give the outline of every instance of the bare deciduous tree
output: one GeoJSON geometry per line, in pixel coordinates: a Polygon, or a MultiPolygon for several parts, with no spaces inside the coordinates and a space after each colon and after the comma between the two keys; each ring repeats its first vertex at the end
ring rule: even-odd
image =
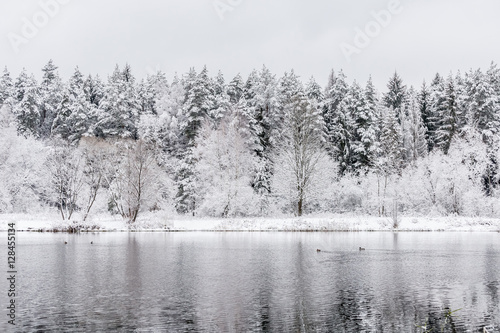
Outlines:
{"type": "Polygon", "coordinates": [[[108,162],[108,171],[103,176],[110,194],[112,203],[121,215],[131,223],[135,222],[142,206],[145,201],[151,197],[155,174],[153,171],[156,166],[154,157],[151,151],[142,140],[134,141],[122,141],[116,144],[116,148],[114,154],[110,154],[110,158],[108,162]],[[109,172],[110,168],[115,172],[109,172]]]}
{"type": "Polygon", "coordinates": [[[98,194],[103,185],[106,169],[107,155],[110,151],[110,144],[104,140],[93,138],[89,138],[85,137],[80,140],[79,148],[81,149],[84,162],[84,182],[88,189],[87,197],[85,203],[83,221],[85,221],[89,215],[91,209],[96,200],[98,194]]]}
{"type": "Polygon", "coordinates": [[[77,201],[82,189],[83,183],[83,176],[82,157],[78,151],[66,144],[52,147],[53,149],[46,160],[45,164],[48,169],[52,187],[53,199],[61,214],[63,220],[69,220],[77,208],[77,201]]]}
{"type": "Polygon", "coordinates": [[[299,94],[290,100],[286,108],[285,123],[282,143],[278,149],[277,165],[275,169],[284,176],[275,183],[283,185],[287,183],[289,194],[294,205],[296,214],[300,217],[303,213],[305,204],[308,196],[313,189],[314,179],[319,171],[319,163],[326,154],[323,148],[321,130],[323,127],[322,118],[317,108],[303,94],[299,94]]]}

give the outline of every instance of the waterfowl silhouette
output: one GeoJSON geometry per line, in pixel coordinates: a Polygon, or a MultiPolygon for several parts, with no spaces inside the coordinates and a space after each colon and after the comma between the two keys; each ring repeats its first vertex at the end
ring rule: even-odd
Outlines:
{"type": "Polygon", "coordinates": [[[91,241],[90,244],[93,244],[93,241],[91,241]]]}
{"type": "Polygon", "coordinates": [[[321,250],[319,249],[315,250],[318,252],[321,252],[321,250]]]}
{"type": "Polygon", "coordinates": [[[359,251],[364,251],[365,249],[366,248],[360,247],[359,246],[359,251]]]}
{"type": "Polygon", "coordinates": [[[67,244],[67,241],[65,241],[64,244],[67,244]]]}

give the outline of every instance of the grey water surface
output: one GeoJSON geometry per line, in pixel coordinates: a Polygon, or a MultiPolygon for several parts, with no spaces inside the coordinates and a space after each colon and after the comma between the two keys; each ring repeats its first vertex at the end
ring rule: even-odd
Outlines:
{"type": "MultiPolygon", "coordinates": [[[[429,233],[353,232],[345,233],[290,233],[280,232],[246,233],[187,232],[183,233],[105,233],[85,234],[17,233],[17,295],[16,330],[23,332],[188,332],[481,332],[500,332],[500,234],[455,232],[429,233]]],[[[0,322],[0,331],[12,330],[5,315],[0,322]]],[[[6,305],[7,281],[3,281],[3,301],[6,305]]],[[[6,263],[6,253],[2,253],[2,260],[6,263]]]]}

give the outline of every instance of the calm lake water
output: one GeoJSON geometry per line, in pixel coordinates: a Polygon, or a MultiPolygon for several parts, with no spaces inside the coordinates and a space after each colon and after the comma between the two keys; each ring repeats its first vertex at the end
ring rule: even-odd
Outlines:
{"type": "MultiPolygon", "coordinates": [[[[106,233],[71,235],[61,234],[18,233],[17,238],[18,288],[17,329],[23,332],[97,332],[112,331],[135,332],[249,332],[258,331],[281,332],[425,332],[483,332],[483,327],[488,326],[489,332],[500,332],[500,233],[210,233],[106,233]]],[[[2,281],[2,304],[6,305],[7,281],[2,281]]],[[[0,332],[9,329],[5,314],[0,322],[0,332]]],[[[6,267],[6,250],[0,255],[6,267]]]]}

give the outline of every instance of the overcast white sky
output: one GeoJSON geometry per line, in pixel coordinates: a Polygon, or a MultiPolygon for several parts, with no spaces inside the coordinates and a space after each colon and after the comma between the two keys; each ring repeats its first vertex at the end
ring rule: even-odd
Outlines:
{"type": "Polygon", "coordinates": [[[371,73],[376,85],[383,90],[388,79],[396,69],[407,83],[419,86],[424,78],[429,82],[437,71],[445,75],[452,71],[488,67],[491,61],[500,62],[500,0],[400,0],[400,10],[391,14],[390,23],[376,31],[377,25],[372,13],[389,9],[392,0],[361,0],[357,1],[325,0],[308,1],[292,0],[146,0],[140,1],[118,0],[27,0],[23,1],[2,1],[0,8],[0,67],[6,65],[15,77],[23,67],[39,76],[41,67],[51,58],[55,61],[61,75],[67,79],[77,64],[84,73],[97,73],[105,77],[111,73],[116,63],[123,65],[128,61],[137,77],[144,77],[150,70],[161,69],[171,78],[175,72],[183,73],[193,66],[198,70],[206,64],[212,75],[221,69],[228,81],[239,72],[245,76],[254,68],[260,69],[264,64],[279,76],[292,68],[305,80],[312,75],[324,86],[330,69],[343,69],[350,81],[355,80],[364,84],[371,73]],[[343,43],[355,46],[356,28],[363,29],[372,27],[369,45],[358,48],[359,52],[348,61],[339,46],[343,43]],[[44,13],[42,3],[64,2],[52,17],[44,13]],[[25,27],[30,24],[39,24],[37,33],[25,27]]]}

